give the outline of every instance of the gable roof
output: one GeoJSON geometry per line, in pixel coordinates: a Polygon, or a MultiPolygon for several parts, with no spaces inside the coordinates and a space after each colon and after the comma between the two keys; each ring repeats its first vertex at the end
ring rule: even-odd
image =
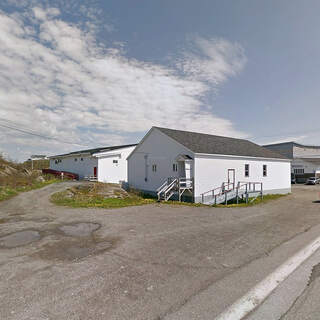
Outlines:
{"type": "Polygon", "coordinates": [[[48,157],[51,158],[62,157],[75,155],[82,154],[88,154],[93,155],[91,154],[97,153],[115,150],[124,148],[128,147],[132,147],[138,145],[136,144],[128,144],[130,145],[125,145],[113,146],[96,148],[83,150],[71,152],[69,153],[52,156],[48,157]]]}
{"type": "Polygon", "coordinates": [[[239,139],[227,137],[191,132],[158,127],[154,127],[190,150],[195,153],[229,155],[255,157],[266,158],[281,159],[287,159],[285,156],[258,145],[250,141],[243,139],[239,139]]]}

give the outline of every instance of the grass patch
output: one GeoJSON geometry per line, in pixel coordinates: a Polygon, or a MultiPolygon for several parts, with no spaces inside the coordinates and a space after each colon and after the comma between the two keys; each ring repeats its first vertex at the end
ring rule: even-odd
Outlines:
{"type": "Polygon", "coordinates": [[[264,195],[262,199],[261,198],[260,196],[256,198],[249,198],[249,200],[247,204],[244,198],[244,200],[239,199],[239,203],[237,204],[235,199],[228,201],[228,204],[221,204],[213,205],[213,207],[231,208],[234,207],[245,207],[257,205],[261,204],[274,200],[287,196],[289,194],[266,194],[268,195],[264,195]]]}
{"type": "Polygon", "coordinates": [[[186,202],[182,201],[181,202],[172,200],[168,200],[170,201],[164,201],[160,203],[171,205],[180,206],[201,207],[207,207],[209,206],[201,203],[186,202]]]}
{"type": "Polygon", "coordinates": [[[96,183],[85,186],[70,188],[64,191],[55,193],[51,197],[51,201],[55,204],[61,206],[67,206],[75,208],[103,208],[108,209],[132,206],[137,206],[155,203],[155,199],[151,198],[135,193],[126,192],[117,185],[96,183]]]}

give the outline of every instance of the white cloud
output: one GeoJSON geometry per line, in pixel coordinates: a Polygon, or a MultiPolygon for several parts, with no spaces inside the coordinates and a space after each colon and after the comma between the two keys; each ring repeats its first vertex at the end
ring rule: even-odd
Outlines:
{"type": "Polygon", "coordinates": [[[198,36],[189,37],[189,45],[183,53],[183,57],[178,59],[177,62],[178,67],[185,73],[190,75],[193,79],[198,80],[206,81],[215,85],[218,85],[224,82],[231,76],[235,76],[242,70],[246,63],[246,57],[244,53],[244,49],[239,44],[230,42],[224,39],[214,38],[209,39],[198,36]]]}
{"type": "MultiPolygon", "coordinates": [[[[245,57],[241,47],[222,39],[206,39],[198,37],[193,39],[194,46],[192,51],[185,51],[179,63],[185,73],[181,74],[174,68],[127,58],[119,48],[105,46],[97,42],[92,30],[84,30],[78,25],[72,24],[60,19],[58,9],[35,6],[27,12],[10,15],[0,10],[0,117],[12,120],[27,128],[32,128],[45,135],[55,136],[60,139],[93,146],[116,144],[126,142],[132,134],[145,132],[154,125],[232,136],[245,136],[236,130],[231,122],[215,116],[211,108],[203,108],[201,99],[212,89],[212,84],[216,87],[241,71],[245,63],[245,57]]],[[[12,145],[23,146],[21,151],[11,150],[12,153],[18,152],[17,158],[24,157],[26,152],[30,153],[48,151],[54,152],[61,147],[65,150],[69,146],[24,136],[10,132],[0,144],[0,148],[8,150],[12,145]]]]}

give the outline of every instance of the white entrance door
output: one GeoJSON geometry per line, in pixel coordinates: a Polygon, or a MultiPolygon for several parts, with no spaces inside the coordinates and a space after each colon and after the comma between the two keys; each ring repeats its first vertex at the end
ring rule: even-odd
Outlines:
{"type": "Polygon", "coordinates": [[[228,184],[227,188],[230,189],[232,188],[233,190],[235,187],[235,169],[228,169],[228,181],[227,179],[228,184]]]}

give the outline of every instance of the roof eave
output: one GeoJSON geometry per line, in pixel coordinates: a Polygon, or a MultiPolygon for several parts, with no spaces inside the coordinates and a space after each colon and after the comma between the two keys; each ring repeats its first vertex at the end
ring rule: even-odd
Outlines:
{"type": "Polygon", "coordinates": [[[262,157],[257,157],[251,156],[237,155],[219,154],[201,153],[194,153],[196,157],[197,156],[203,156],[220,157],[224,157],[241,158],[246,158],[255,159],[268,160],[279,161],[288,162],[292,162],[292,159],[284,158],[280,158],[262,157]]]}

